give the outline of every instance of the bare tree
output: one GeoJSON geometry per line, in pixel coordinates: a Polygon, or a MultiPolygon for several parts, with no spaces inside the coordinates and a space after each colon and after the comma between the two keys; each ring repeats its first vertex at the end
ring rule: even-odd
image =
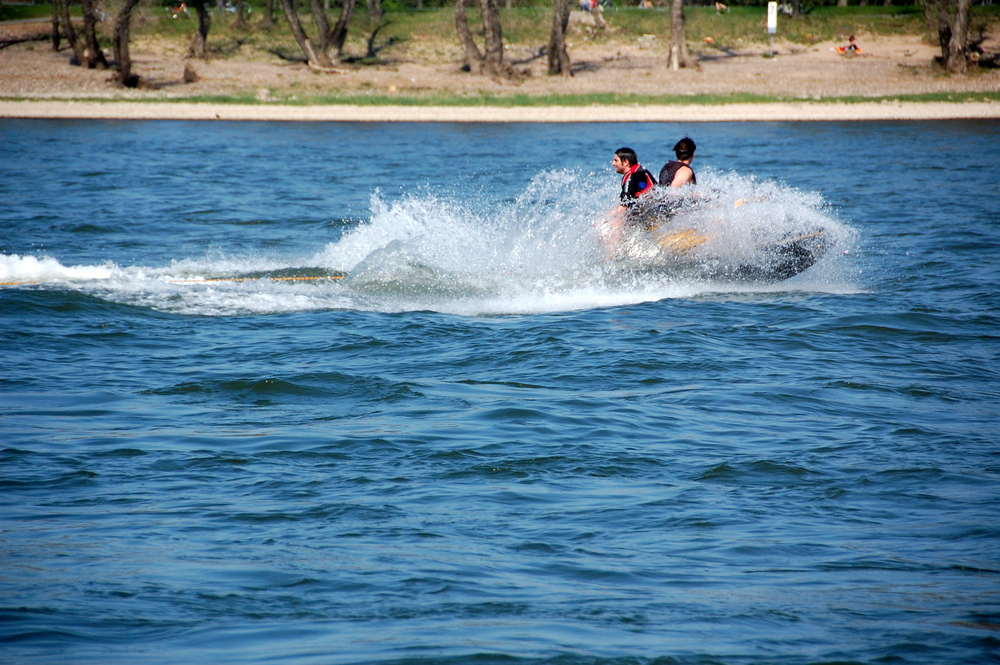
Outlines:
{"type": "Polygon", "coordinates": [[[968,35],[970,0],[923,0],[925,14],[928,20],[936,29],[941,50],[940,63],[949,71],[955,73],[963,73],[967,72],[969,42],[968,35]]]}
{"type": "Polygon", "coordinates": [[[188,56],[194,58],[205,58],[207,54],[207,38],[210,30],[211,22],[211,14],[207,3],[210,0],[191,0],[198,17],[198,29],[192,39],[189,49],[188,56]]]}
{"type": "Polygon", "coordinates": [[[59,52],[61,45],[60,22],[60,11],[61,3],[56,0],[52,0],[51,4],[52,14],[51,20],[52,24],[52,32],[51,37],[52,47],[54,51],[59,52]]]}
{"type": "Polygon", "coordinates": [[[343,0],[341,11],[336,23],[331,29],[323,5],[317,0],[309,0],[310,8],[317,29],[319,44],[309,38],[302,26],[295,5],[295,0],[282,0],[282,6],[294,37],[305,55],[311,68],[322,70],[330,70],[335,66],[330,54],[331,50],[339,61],[348,31],[350,21],[356,4],[356,0],[343,0]]]}
{"type": "Polygon", "coordinates": [[[968,66],[968,37],[969,15],[971,0],[957,0],[955,11],[955,16],[950,37],[945,66],[950,72],[963,74],[967,72],[968,66]]]}
{"type": "Polygon", "coordinates": [[[460,44],[462,45],[466,60],[471,72],[475,74],[482,74],[484,67],[484,58],[482,53],[473,38],[469,28],[465,10],[466,0],[456,0],[455,9],[455,16],[456,30],[460,44]]]}
{"type": "Polygon", "coordinates": [[[96,34],[97,12],[95,0],[82,0],[81,4],[84,22],[85,64],[90,69],[94,69],[99,65],[106,69],[109,65],[98,43],[96,34]]]}
{"type": "Polygon", "coordinates": [[[266,0],[263,21],[262,19],[261,25],[264,29],[269,30],[273,28],[275,23],[274,18],[274,6],[275,0],[266,0]]]}
{"type": "Polygon", "coordinates": [[[502,36],[502,29],[496,0],[481,0],[480,4],[484,34],[484,62],[487,72],[494,77],[510,77],[513,73],[512,67],[504,61],[504,46],[502,36]]]}
{"type": "Polygon", "coordinates": [[[118,73],[117,77],[120,84],[126,87],[136,87],[139,82],[139,76],[132,74],[129,50],[130,26],[131,13],[141,0],[125,0],[116,18],[113,32],[114,58],[118,73]]]}
{"type": "Polygon", "coordinates": [[[333,63],[325,51],[316,44],[304,31],[295,6],[295,0],[281,0],[283,9],[293,35],[306,57],[309,67],[317,69],[329,69],[333,67],[333,63]]]}
{"type": "Polygon", "coordinates": [[[571,66],[565,40],[571,11],[570,0],[553,0],[553,21],[552,30],[548,47],[548,74],[555,75],[572,76],[571,66]]]}
{"type": "Polygon", "coordinates": [[[64,34],[74,54],[75,64],[82,64],[85,60],[84,46],[71,22],[69,11],[69,0],[57,0],[60,7],[61,21],[64,28],[64,34]]]}
{"type": "Polygon", "coordinates": [[[514,74],[513,68],[504,59],[504,48],[499,11],[496,0],[480,0],[480,10],[484,36],[484,46],[481,52],[475,43],[468,26],[465,11],[465,0],[456,0],[455,16],[457,33],[471,71],[475,73],[484,73],[496,78],[511,78],[514,74]]]}
{"type": "Polygon", "coordinates": [[[236,9],[236,17],[230,25],[233,29],[240,30],[246,30],[247,28],[245,5],[244,0],[237,0],[236,9]]]}
{"type": "Polygon", "coordinates": [[[671,40],[669,60],[669,66],[671,70],[678,70],[682,67],[688,67],[688,60],[685,42],[685,35],[683,5],[683,0],[672,0],[671,11],[671,40]]]}
{"type": "Polygon", "coordinates": [[[343,4],[337,22],[332,29],[327,40],[328,48],[333,50],[335,57],[339,60],[342,54],[344,44],[348,33],[349,25],[352,15],[356,5],[356,0],[343,0],[343,4]]]}
{"type": "Polygon", "coordinates": [[[319,0],[309,0],[309,7],[318,33],[319,45],[320,50],[325,54],[329,54],[331,34],[331,30],[326,12],[328,8],[328,3],[324,4],[320,4],[319,0]]]}

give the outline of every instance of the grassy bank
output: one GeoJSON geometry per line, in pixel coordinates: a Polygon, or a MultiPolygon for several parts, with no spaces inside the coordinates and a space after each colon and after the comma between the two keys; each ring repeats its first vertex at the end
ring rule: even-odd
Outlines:
{"type": "MultiPolygon", "coordinates": [[[[799,19],[779,18],[777,39],[806,46],[825,41],[845,39],[850,34],[868,37],[901,34],[931,36],[922,10],[919,6],[816,7],[799,19]]],[[[414,46],[421,58],[448,57],[457,46],[452,6],[435,9],[386,12],[389,24],[378,33],[376,45],[392,44],[378,53],[384,58],[414,46]]],[[[274,53],[290,58],[302,57],[279,10],[275,12],[275,27],[263,28],[263,4],[254,1],[247,30],[231,27],[233,14],[222,13],[215,16],[209,38],[209,51],[213,57],[245,57],[254,51],[274,53]]],[[[712,6],[693,6],[686,8],[686,33],[689,43],[698,44],[710,37],[717,46],[767,43],[765,7],[732,7],[729,13],[719,15],[712,6]]],[[[652,9],[622,8],[604,13],[609,29],[597,30],[581,21],[570,30],[569,42],[602,44],[635,39],[665,40],[669,32],[669,11],[665,6],[652,9]]],[[[197,20],[194,11],[171,20],[165,8],[173,2],[141,3],[133,25],[133,36],[176,41],[181,49],[196,30],[197,20]]],[[[547,4],[501,10],[505,41],[509,46],[537,49],[547,44],[551,21],[551,8],[547,4]]],[[[367,50],[366,39],[375,26],[361,4],[353,19],[345,54],[354,59],[362,58],[367,50]]],[[[0,6],[0,21],[49,16],[48,5],[28,6],[0,6]]],[[[1000,20],[1000,6],[977,6],[973,8],[970,29],[974,32],[1000,20]]],[[[102,45],[110,47],[110,19],[100,26],[102,45]]],[[[305,11],[302,15],[309,34],[316,34],[305,11]]],[[[477,12],[469,10],[470,25],[479,25],[477,12]]]]}
{"type": "MultiPolygon", "coordinates": [[[[798,19],[780,18],[777,39],[805,46],[832,40],[845,40],[851,33],[863,38],[887,35],[917,35],[931,40],[932,36],[921,7],[821,7],[798,19]]],[[[402,50],[415,48],[418,55],[430,59],[448,57],[457,47],[452,9],[386,13],[389,24],[378,33],[376,45],[393,44],[379,52],[380,57],[389,58],[402,50]]],[[[686,9],[686,36],[689,43],[700,44],[709,37],[717,47],[767,43],[766,9],[754,7],[736,7],[726,14],[717,14],[713,7],[695,6],[686,9]]],[[[646,10],[628,8],[605,13],[608,30],[598,30],[581,21],[572,26],[568,38],[571,44],[585,42],[599,45],[641,39],[667,41],[670,30],[669,11],[662,8],[646,10]]],[[[302,56],[281,16],[272,30],[259,29],[261,14],[258,10],[251,17],[251,29],[243,31],[230,28],[228,15],[214,22],[209,42],[212,53],[219,57],[232,57],[249,49],[281,53],[292,58],[302,56]]],[[[525,7],[501,11],[505,42],[511,47],[538,50],[548,42],[552,10],[548,7],[525,7]]],[[[138,27],[137,34],[189,39],[196,22],[193,18],[174,20],[153,16],[138,27]]],[[[353,19],[345,52],[346,57],[361,58],[367,50],[366,40],[375,25],[364,11],[358,11],[353,19]]],[[[1000,6],[976,6],[969,28],[974,32],[1000,21],[1000,6]]],[[[469,11],[469,20],[474,29],[479,20],[476,11],[469,11]]]]}

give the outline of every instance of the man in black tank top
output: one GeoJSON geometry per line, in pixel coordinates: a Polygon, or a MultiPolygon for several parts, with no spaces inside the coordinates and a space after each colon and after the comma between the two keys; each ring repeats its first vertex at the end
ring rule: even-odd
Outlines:
{"type": "Polygon", "coordinates": [[[687,184],[697,184],[695,173],[690,165],[696,148],[695,142],[686,136],[674,146],[674,151],[678,161],[668,161],[664,166],[659,175],[659,181],[661,185],[677,188],[687,184]]]}

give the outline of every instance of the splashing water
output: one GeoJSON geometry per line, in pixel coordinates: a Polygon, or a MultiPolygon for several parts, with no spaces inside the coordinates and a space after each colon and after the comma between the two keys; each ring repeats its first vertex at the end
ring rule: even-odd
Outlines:
{"type": "MultiPolygon", "coordinates": [[[[164,267],[119,266],[111,262],[98,266],[64,266],[52,257],[0,255],[0,283],[77,289],[116,302],[185,314],[222,316],[330,309],[385,311],[429,310],[467,315],[564,311],[714,293],[777,291],[852,292],[849,256],[856,236],[852,229],[834,218],[819,195],[736,174],[705,171],[699,174],[702,183],[686,193],[682,210],[650,232],[632,232],[613,250],[602,241],[600,226],[615,206],[614,183],[601,176],[602,186],[594,187],[595,176],[565,171],[539,173],[514,201],[492,204],[416,193],[389,203],[373,193],[370,217],[318,251],[293,259],[262,256],[181,258],[164,267]],[[817,236],[823,236],[823,256],[793,279],[745,279],[774,264],[777,246],[791,238],[817,236]],[[692,246],[677,246],[677,237],[698,238],[692,246]]],[[[658,196],[673,196],[664,189],[658,196]]]]}

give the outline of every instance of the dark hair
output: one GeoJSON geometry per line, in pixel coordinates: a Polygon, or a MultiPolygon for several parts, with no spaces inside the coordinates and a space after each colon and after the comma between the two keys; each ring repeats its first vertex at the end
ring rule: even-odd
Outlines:
{"type": "Polygon", "coordinates": [[[614,152],[622,161],[626,161],[633,166],[639,162],[635,151],[627,147],[623,147],[614,152]]]}
{"type": "Polygon", "coordinates": [[[675,145],[673,149],[678,160],[684,160],[692,158],[696,150],[696,146],[693,140],[688,137],[684,137],[675,145]]]}

